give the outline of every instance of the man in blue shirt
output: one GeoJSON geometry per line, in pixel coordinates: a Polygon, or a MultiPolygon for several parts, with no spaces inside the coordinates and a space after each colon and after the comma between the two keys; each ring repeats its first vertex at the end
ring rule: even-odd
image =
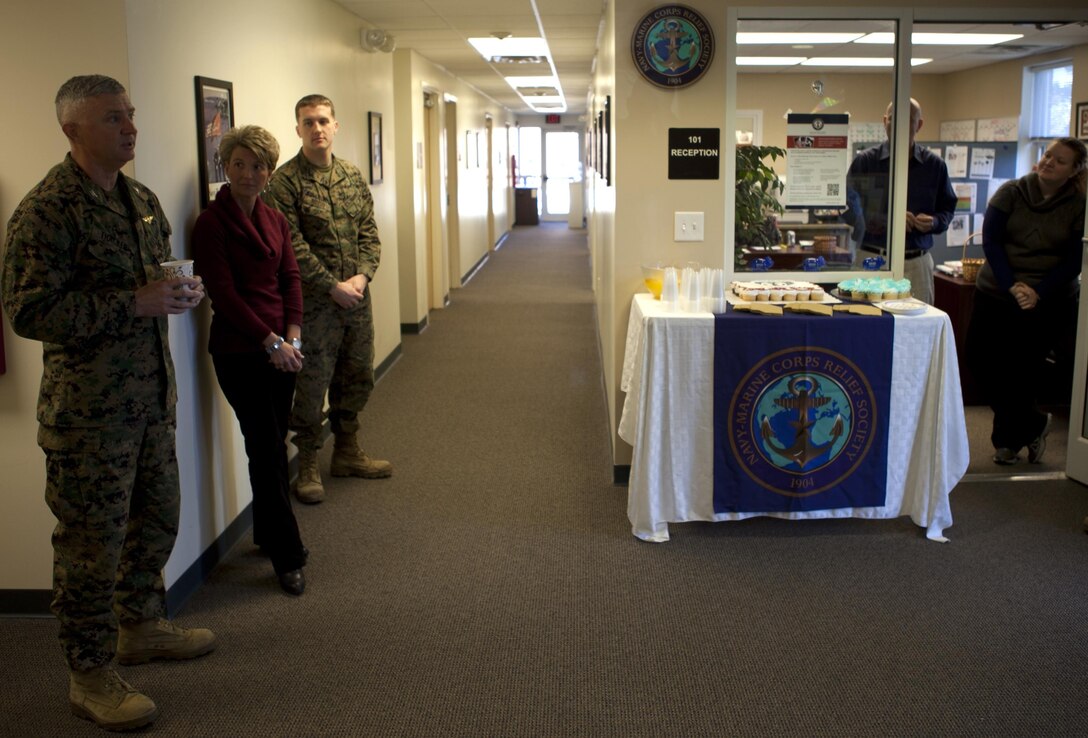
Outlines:
{"type": "MultiPolygon", "coordinates": [[[[933,244],[933,236],[946,231],[953,216],[957,200],[944,161],[923,146],[915,145],[915,136],[924,123],[919,103],[912,98],[909,135],[910,149],[908,172],[904,276],[911,281],[913,296],[925,302],[933,304],[933,259],[929,252],[933,244]]],[[[859,259],[876,254],[888,257],[888,212],[890,204],[890,143],[886,142],[860,152],[851,164],[848,175],[849,186],[857,191],[861,196],[864,227],[857,255],[859,259]]],[[[890,141],[894,104],[889,104],[883,120],[890,141]]]]}

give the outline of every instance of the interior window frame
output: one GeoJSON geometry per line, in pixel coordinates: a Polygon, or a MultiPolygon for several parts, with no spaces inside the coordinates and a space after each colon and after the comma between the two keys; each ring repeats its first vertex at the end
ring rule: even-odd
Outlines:
{"type": "MultiPolygon", "coordinates": [[[[864,274],[902,278],[904,261],[907,165],[909,150],[909,125],[911,77],[910,42],[915,16],[910,9],[865,8],[865,20],[890,21],[896,22],[895,65],[893,69],[895,113],[892,141],[890,239],[888,263],[880,270],[864,274]]],[[[835,8],[750,6],[728,8],[727,13],[725,44],[725,131],[735,131],[737,119],[737,47],[736,36],[740,22],[747,20],[858,20],[859,8],[835,8]]],[[[736,266],[735,219],[736,197],[735,187],[727,185],[725,189],[723,262],[727,281],[759,274],[748,270],[738,271],[736,266]]],[[[774,279],[790,279],[834,283],[859,276],[858,270],[825,270],[818,273],[799,271],[773,271],[774,279]]],[[[724,171],[725,183],[736,182],[736,142],[734,136],[726,137],[724,171]]]]}

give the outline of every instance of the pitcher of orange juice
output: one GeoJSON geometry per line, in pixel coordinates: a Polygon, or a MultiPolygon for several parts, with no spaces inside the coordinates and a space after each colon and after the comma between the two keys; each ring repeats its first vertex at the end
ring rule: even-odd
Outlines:
{"type": "Polygon", "coordinates": [[[645,285],[655,299],[660,300],[662,292],[665,268],[665,264],[656,263],[641,266],[645,285]]]}

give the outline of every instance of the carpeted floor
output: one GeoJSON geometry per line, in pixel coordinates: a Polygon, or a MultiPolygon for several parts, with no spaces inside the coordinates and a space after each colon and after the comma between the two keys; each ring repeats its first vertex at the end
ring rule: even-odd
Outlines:
{"type": "Polygon", "coordinates": [[[1069,406],[1048,407],[1044,409],[1053,414],[1052,428],[1047,438],[1047,447],[1040,464],[1028,464],[1026,449],[1020,451],[1018,463],[1010,466],[1001,466],[993,463],[992,458],[994,451],[990,438],[993,416],[992,412],[988,406],[967,406],[965,410],[970,446],[971,460],[967,473],[970,478],[981,474],[988,480],[994,475],[1015,476],[1023,478],[1050,477],[1064,473],[1068,440],[1069,406]]]}
{"type": "MultiPolygon", "coordinates": [[[[218,651],[194,662],[123,668],[123,674],[157,700],[162,714],[149,734],[180,736],[1088,736],[1084,704],[1088,686],[1088,539],[1080,525],[1088,509],[1088,491],[1071,481],[966,483],[953,492],[952,544],[930,543],[910,521],[777,521],[673,525],[671,542],[654,546],[632,538],[626,518],[626,490],[611,484],[611,463],[584,232],[544,225],[519,229],[419,336],[404,336],[403,356],[380,383],[363,417],[367,450],[396,464],[396,476],[385,481],[327,480],[328,500],[297,511],[311,556],[308,593],[295,600],[279,592],[269,565],[247,543],[238,546],[185,608],[180,623],[213,627],[221,638],[218,651]]],[[[0,699],[0,734],[22,736],[99,735],[98,729],[66,713],[66,677],[50,619],[0,620],[0,645],[6,676],[0,699]]]]}

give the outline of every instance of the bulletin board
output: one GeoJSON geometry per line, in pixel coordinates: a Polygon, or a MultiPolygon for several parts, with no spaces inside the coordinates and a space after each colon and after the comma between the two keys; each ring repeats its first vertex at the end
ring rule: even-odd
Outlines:
{"type": "MultiPolygon", "coordinates": [[[[969,202],[965,196],[960,202],[955,215],[962,216],[956,222],[958,229],[934,236],[934,244],[931,252],[935,264],[962,258],[963,254],[962,239],[980,228],[988,200],[1003,182],[1016,177],[1017,144],[991,141],[965,141],[955,139],[933,142],[918,142],[946,161],[954,189],[958,190],[957,194],[972,193],[969,202]],[[949,147],[955,155],[951,158],[949,147]]],[[[855,141],[852,146],[855,155],[869,146],[855,141]]],[[[979,255],[977,245],[968,255],[979,255]]]]}
{"type": "MultiPolygon", "coordinates": [[[[967,216],[966,232],[958,235],[965,236],[980,229],[988,201],[1001,184],[1016,177],[1017,144],[997,141],[974,141],[968,142],[953,140],[923,144],[946,159],[954,189],[963,192],[972,184],[974,195],[969,208],[963,208],[964,202],[962,198],[956,215],[967,216]],[[950,146],[956,148],[964,158],[958,164],[947,161],[950,146]],[[959,172],[953,169],[961,166],[959,172]]],[[[963,254],[962,240],[957,240],[957,232],[950,227],[949,232],[935,236],[932,254],[935,264],[962,258],[963,254]]],[[[980,242],[975,240],[968,255],[981,256],[980,242]]],[[[963,223],[962,217],[956,224],[963,223]]]]}

